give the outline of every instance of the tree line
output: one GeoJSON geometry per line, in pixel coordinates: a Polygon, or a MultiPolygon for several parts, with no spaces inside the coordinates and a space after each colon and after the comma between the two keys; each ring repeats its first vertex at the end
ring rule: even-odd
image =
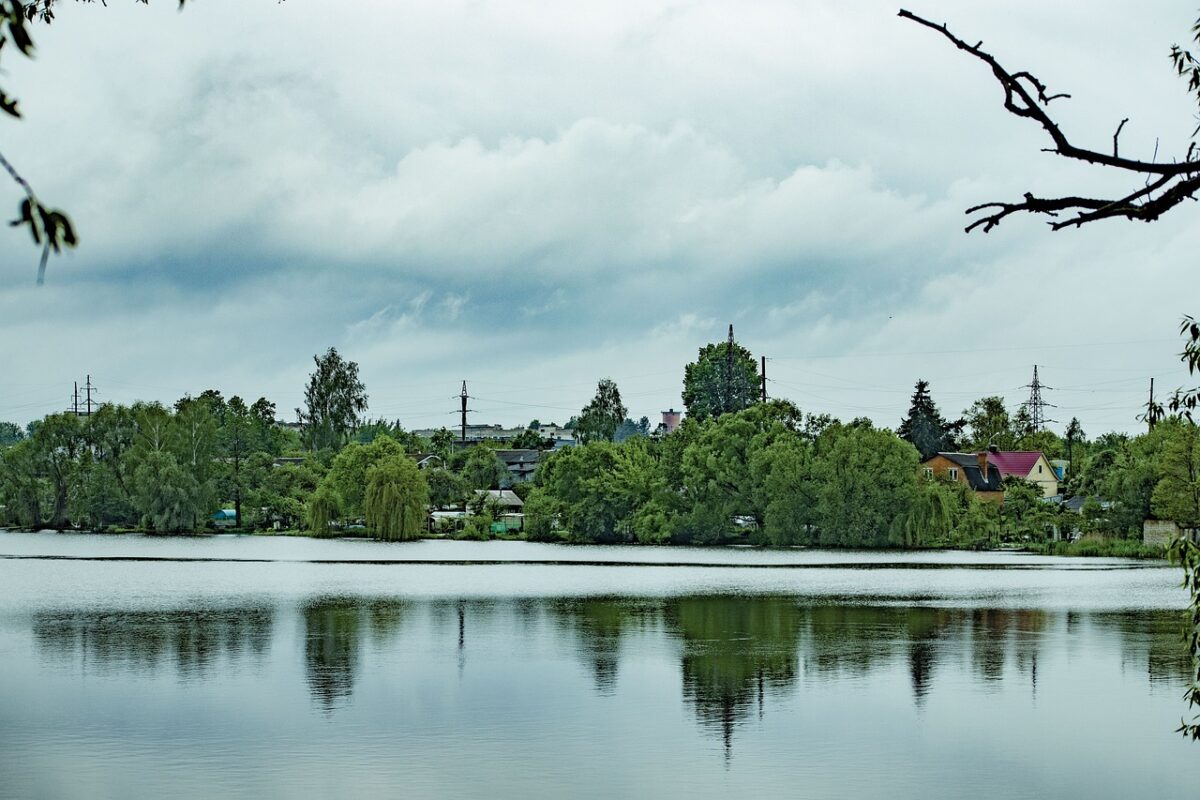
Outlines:
{"type": "Polygon", "coordinates": [[[1074,530],[1133,540],[1139,538],[1143,519],[1154,516],[1200,527],[1200,432],[1187,418],[1159,419],[1141,436],[1109,433],[1090,440],[1075,419],[1063,435],[1033,428],[1022,407],[1011,414],[1002,397],[983,397],[950,421],[937,409],[928,382],[917,381],[908,413],[893,432],[860,418],[845,423],[827,415],[806,414],[789,401],[763,398],[755,357],[731,339],[704,347],[684,370],[683,401],[688,416],[673,433],[630,420],[615,381],[602,379],[592,400],[574,418],[579,445],[556,450],[538,434],[536,420],[508,446],[544,450],[532,483],[516,483],[491,445],[460,446],[445,428],[426,439],[408,432],[397,422],[364,418],[368,398],[356,365],[332,349],[316,357],[295,426],[278,423],[274,405],[263,397],[251,404],[211,389],[166,407],[159,404],[105,405],[92,415],[52,414],[26,427],[0,422],[0,523],[17,526],[181,532],[203,530],[216,510],[233,508],[235,529],[302,529],[317,535],[368,535],[383,539],[410,539],[425,533],[430,509],[464,508],[469,515],[458,535],[487,538],[503,510],[477,490],[511,487],[525,500],[524,535],[539,541],[706,544],[729,543],[847,547],[990,547],[1005,542],[1041,542],[1058,532],[1074,530]],[[980,451],[987,448],[1038,450],[1069,463],[1063,494],[1088,497],[1080,515],[1046,502],[1035,484],[1009,479],[1003,507],[982,500],[963,484],[924,476],[919,463],[938,451],[980,451]],[[420,470],[413,454],[429,456],[420,470]]]}

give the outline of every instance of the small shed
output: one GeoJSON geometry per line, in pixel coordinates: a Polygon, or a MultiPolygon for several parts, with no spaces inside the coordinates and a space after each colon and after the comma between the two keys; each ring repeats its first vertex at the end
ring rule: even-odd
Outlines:
{"type": "Polygon", "coordinates": [[[1166,547],[1182,534],[1195,542],[1200,542],[1200,529],[1192,528],[1181,528],[1175,521],[1147,519],[1143,524],[1143,543],[1149,545],[1156,545],[1166,547]]]}

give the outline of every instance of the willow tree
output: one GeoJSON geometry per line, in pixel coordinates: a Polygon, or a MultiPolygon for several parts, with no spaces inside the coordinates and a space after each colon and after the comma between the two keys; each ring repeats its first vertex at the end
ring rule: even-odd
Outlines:
{"type": "Polygon", "coordinates": [[[337,494],[323,481],[316,489],[310,497],[307,504],[307,515],[308,529],[320,536],[331,535],[331,523],[340,515],[337,494]]]}
{"type": "Polygon", "coordinates": [[[423,530],[429,503],[429,491],[424,477],[414,462],[406,456],[397,456],[378,463],[368,470],[364,505],[366,526],[371,535],[379,539],[391,541],[403,541],[417,538],[423,530]]]}

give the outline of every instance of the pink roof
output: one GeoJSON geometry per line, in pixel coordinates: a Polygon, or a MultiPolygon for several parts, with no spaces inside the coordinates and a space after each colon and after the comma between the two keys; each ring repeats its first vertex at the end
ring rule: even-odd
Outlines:
{"type": "Polygon", "coordinates": [[[1027,477],[1033,469],[1036,463],[1043,454],[1039,451],[1000,451],[988,453],[988,461],[999,470],[1002,475],[1015,475],[1022,478],[1027,477]]]}

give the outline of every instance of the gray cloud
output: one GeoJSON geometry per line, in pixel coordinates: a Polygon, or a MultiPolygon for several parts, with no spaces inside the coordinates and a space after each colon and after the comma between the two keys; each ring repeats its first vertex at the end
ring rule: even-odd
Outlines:
{"type": "MultiPolygon", "coordinates": [[[[203,3],[176,15],[169,4],[66,7],[55,26],[40,31],[37,63],[6,62],[29,119],[2,123],[3,149],[34,180],[44,198],[73,212],[84,239],[81,251],[53,261],[47,287],[32,287],[36,255],[15,231],[0,231],[0,416],[26,420],[64,405],[71,381],[90,370],[112,400],[171,399],[212,386],[296,406],[313,353],[335,344],[361,364],[373,411],[418,427],[448,422],[459,380],[470,379],[481,419],[565,418],[585,402],[599,377],[616,377],[636,415],[678,405],[682,365],[733,321],[746,345],[771,357],[772,388],[812,409],[896,424],[916,376],[933,379],[935,396],[950,412],[991,391],[1016,399],[1034,361],[1045,364],[1064,418],[1078,414],[1088,429],[1131,428],[1149,374],[1169,385],[1186,381],[1175,362],[1174,324],[1197,300],[1181,293],[1197,243],[1184,210],[1154,226],[1115,225],[1050,235],[1037,220],[1012,220],[988,236],[962,236],[963,207],[1029,190],[1103,187],[1108,178],[1044,156],[1040,132],[1005,115],[987,73],[925,32],[896,19],[893,4],[680,2],[372,4],[342,3],[336,21],[306,3],[203,3]]],[[[1075,95],[1059,109],[1068,128],[1101,147],[1124,115],[1128,153],[1177,152],[1196,123],[1182,86],[1169,73],[1165,48],[1185,35],[1195,9],[1181,2],[1147,15],[1116,2],[974,8],[934,1],[920,8],[1075,95]]]]}

